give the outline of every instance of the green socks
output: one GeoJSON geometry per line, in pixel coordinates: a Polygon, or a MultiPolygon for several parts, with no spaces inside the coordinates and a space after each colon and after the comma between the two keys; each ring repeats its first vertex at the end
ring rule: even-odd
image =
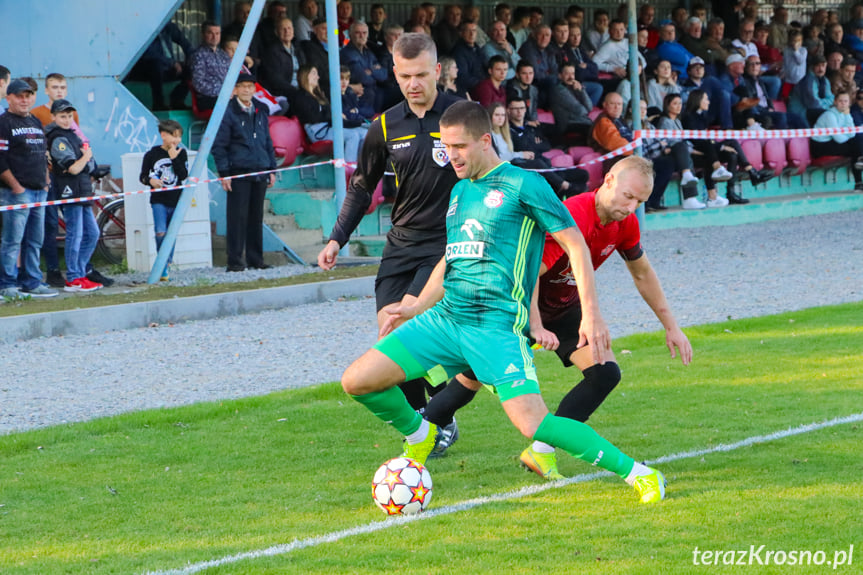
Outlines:
{"type": "Polygon", "coordinates": [[[374,392],[359,396],[350,396],[357,401],[362,404],[380,419],[396,428],[401,433],[406,436],[417,431],[422,423],[422,416],[411,408],[405,397],[404,393],[397,387],[393,387],[386,390],[374,392]]]}
{"type": "Polygon", "coordinates": [[[561,448],[573,456],[612,472],[625,479],[634,467],[634,460],[623,453],[611,443],[597,434],[592,428],[585,424],[574,420],[548,414],[542,421],[533,438],[553,446],[561,448]]]}

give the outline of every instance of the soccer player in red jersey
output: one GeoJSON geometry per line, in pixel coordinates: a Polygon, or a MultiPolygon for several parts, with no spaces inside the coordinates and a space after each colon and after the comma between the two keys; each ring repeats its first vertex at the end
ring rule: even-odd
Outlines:
{"type": "MultiPolygon", "coordinates": [[[[623,257],[639,292],[666,330],[666,343],[673,358],[679,356],[685,366],[692,360],[692,347],[673,316],[657,276],[641,246],[638,221],[635,215],[635,209],[649,198],[653,185],[653,167],[650,161],[633,155],[616,163],[606,175],[602,185],[595,192],[578,195],[565,201],[590,250],[594,269],[598,268],[615,250],[623,257]]],[[[556,242],[547,238],[540,270],[539,289],[534,292],[536,301],[531,311],[531,334],[538,344],[556,352],[566,367],[575,365],[583,372],[583,378],[562,400],[555,415],[585,422],[620,381],[620,370],[613,357],[604,363],[594,363],[589,346],[579,339],[578,329],[581,321],[581,309],[578,291],[566,254],[556,242]]],[[[460,376],[457,386],[454,382],[430,401],[423,417],[439,426],[448,424],[456,410],[469,402],[480,387],[480,382],[460,376]]],[[[560,479],[553,447],[536,441],[521,453],[521,461],[529,468],[547,479],[560,479]]]]}

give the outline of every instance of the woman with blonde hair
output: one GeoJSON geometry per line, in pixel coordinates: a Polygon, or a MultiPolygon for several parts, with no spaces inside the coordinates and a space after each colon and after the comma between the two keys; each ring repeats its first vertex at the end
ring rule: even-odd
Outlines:
{"type": "Polygon", "coordinates": [[[456,85],[456,81],[459,71],[456,63],[454,59],[446,56],[439,59],[439,63],[441,67],[441,71],[438,83],[438,87],[442,92],[460,97],[471,101],[470,96],[463,90],[459,90],[456,85]]]}

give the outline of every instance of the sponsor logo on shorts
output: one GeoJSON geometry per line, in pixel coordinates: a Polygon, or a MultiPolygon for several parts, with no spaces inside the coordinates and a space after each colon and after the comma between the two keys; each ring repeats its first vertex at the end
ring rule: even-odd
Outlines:
{"type": "Polygon", "coordinates": [[[459,242],[448,244],[446,247],[445,257],[447,262],[453,259],[479,259],[483,257],[484,249],[484,242],[459,242]]]}
{"type": "Polygon", "coordinates": [[[446,166],[449,162],[449,158],[445,148],[442,143],[438,140],[433,140],[433,146],[432,155],[433,161],[441,167],[446,166]]]}
{"type": "Polygon", "coordinates": [[[498,190],[490,190],[486,195],[483,202],[486,207],[494,209],[500,207],[503,203],[504,193],[498,190]]]}

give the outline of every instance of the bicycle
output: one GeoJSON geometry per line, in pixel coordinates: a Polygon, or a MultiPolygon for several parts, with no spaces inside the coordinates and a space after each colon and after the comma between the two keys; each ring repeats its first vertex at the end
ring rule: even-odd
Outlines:
{"type": "MultiPolygon", "coordinates": [[[[100,235],[96,250],[109,264],[116,265],[122,264],[126,257],[125,216],[125,206],[123,197],[112,199],[97,199],[89,203],[96,209],[97,224],[100,231],[100,235]]],[[[121,191],[120,187],[106,174],[106,176],[94,181],[93,186],[94,197],[121,191]],[[104,187],[105,181],[110,189],[105,192],[104,187]]],[[[62,215],[62,210],[58,210],[58,232],[57,241],[58,247],[63,247],[65,243],[65,222],[62,215]]]]}

